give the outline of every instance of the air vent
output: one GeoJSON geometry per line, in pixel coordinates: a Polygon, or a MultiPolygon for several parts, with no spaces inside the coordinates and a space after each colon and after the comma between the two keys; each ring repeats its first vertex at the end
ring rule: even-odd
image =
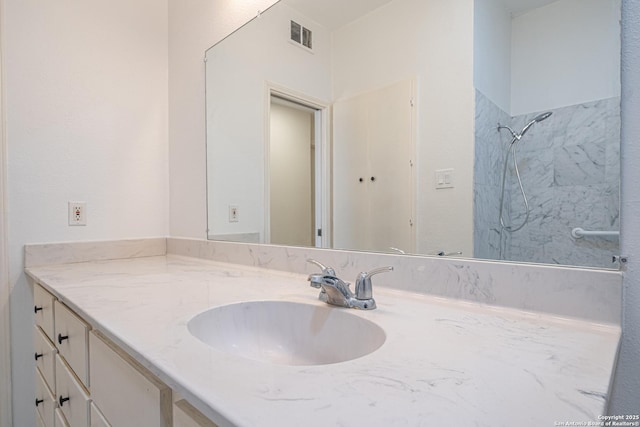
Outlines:
{"type": "Polygon", "coordinates": [[[312,49],[312,31],[296,22],[291,19],[290,34],[290,38],[292,41],[309,49],[312,49]]]}

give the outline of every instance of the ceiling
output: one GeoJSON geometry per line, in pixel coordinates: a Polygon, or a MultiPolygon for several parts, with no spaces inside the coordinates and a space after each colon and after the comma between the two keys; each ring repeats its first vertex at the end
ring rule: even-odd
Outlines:
{"type": "Polygon", "coordinates": [[[339,28],[372,11],[392,1],[393,0],[324,0],[320,1],[316,0],[282,0],[303,15],[308,16],[312,16],[317,23],[332,31],[339,28]]]}
{"type": "Polygon", "coordinates": [[[558,0],[501,0],[504,4],[507,11],[511,12],[512,17],[518,16],[523,14],[530,10],[545,6],[554,2],[558,0]]]}
{"type": "MultiPolygon", "coordinates": [[[[304,15],[313,17],[316,22],[331,31],[335,30],[380,7],[394,0],[324,0],[320,1],[316,0],[281,0],[304,15]]],[[[558,0],[497,0],[502,2],[506,10],[513,16],[518,16],[523,14],[530,10],[538,8],[557,1],[558,0]]]]}

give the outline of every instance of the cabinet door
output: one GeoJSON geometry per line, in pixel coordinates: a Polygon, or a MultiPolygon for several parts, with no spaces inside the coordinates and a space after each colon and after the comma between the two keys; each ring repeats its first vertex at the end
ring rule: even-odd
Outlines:
{"type": "Polygon", "coordinates": [[[59,352],[85,387],[89,389],[88,348],[88,336],[89,326],[66,306],[58,301],[55,301],[55,335],[54,342],[57,347],[59,352]]]}
{"type": "Polygon", "coordinates": [[[90,371],[92,386],[91,391],[93,400],[102,412],[111,425],[121,427],[157,427],[172,426],[172,415],[171,390],[151,373],[132,358],[97,332],[93,331],[90,334],[90,371]]]}
{"type": "Polygon", "coordinates": [[[90,406],[90,422],[91,420],[90,426],[93,427],[111,427],[111,426],[93,402],[92,402],[90,406]]]}
{"type": "Polygon", "coordinates": [[[55,392],[55,355],[57,351],[55,347],[45,335],[45,334],[39,326],[34,326],[34,345],[35,351],[34,356],[36,365],[43,377],[49,389],[55,392]]]}
{"type": "Polygon", "coordinates": [[[68,366],[58,354],[56,357],[56,395],[58,405],[60,410],[71,427],[88,427],[89,423],[89,407],[90,401],[88,396],[84,389],[76,379],[74,375],[68,366]]]}
{"type": "Polygon", "coordinates": [[[34,313],[36,325],[40,326],[49,339],[53,340],[54,332],[54,304],[55,298],[41,286],[35,283],[34,288],[34,313]]]}
{"type": "Polygon", "coordinates": [[[38,411],[37,410],[35,415],[36,419],[36,426],[39,427],[49,427],[45,425],[43,420],[38,411]]]}
{"type": "Polygon", "coordinates": [[[36,384],[35,403],[36,409],[45,426],[50,427],[54,425],[54,412],[56,405],[54,396],[49,389],[44,379],[38,370],[36,368],[36,384]]]}
{"type": "Polygon", "coordinates": [[[60,408],[57,408],[55,411],[54,427],[69,427],[69,424],[65,418],[60,408]]]}
{"type": "Polygon", "coordinates": [[[180,400],[174,403],[173,414],[173,426],[176,427],[219,427],[206,417],[199,411],[185,400],[180,400]]]}

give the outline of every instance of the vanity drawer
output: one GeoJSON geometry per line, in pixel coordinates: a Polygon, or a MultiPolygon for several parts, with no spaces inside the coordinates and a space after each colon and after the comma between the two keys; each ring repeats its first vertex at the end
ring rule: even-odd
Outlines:
{"type": "Polygon", "coordinates": [[[43,422],[46,427],[52,427],[54,424],[54,412],[56,405],[54,396],[48,387],[44,379],[38,370],[36,368],[36,388],[35,403],[36,409],[43,422]]]}
{"type": "Polygon", "coordinates": [[[219,427],[206,417],[199,411],[185,400],[180,400],[174,403],[173,412],[173,426],[176,427],[219,427]]]}
{"type": "Polygon", "coordinates": [[[56,357],[56,397],[59,408],[70,426],[75,427],[87,427],[89,424],[89,409],[90,401],[88,396],[84,389],[77,380],[68,366],[58,354],[56,357]]]}
{"type": "Polygon", "coordinates": [[[92,387],[92,399],[112,426],[156,427],[171,426],[172,420],[171,412],[172,408],[171,395],[171,390],[144,367],[96,331],[91,331],[90,336],[90,364],[92,387]]]}
{"type": "Polygon", "coordinates": [[[60,355],[62,355],[75,374],[87,389],[89,388],[89,379],[88,334],[90,327],[66,306],[58,301],[55,301],[55,334],[54,343],[57,347],[60,355]]]}
{"type": "Polygon", "coordinates": [[[54,345],[53,345],[39,326],[34,326],[34,344],[35,352],[34,356],[36,365],[43,377],[47,385],[51,390],[55,390],[55,355],[58,353],[54,345]]]}
{"type": "Polygon", "coordinates": [[[48,292],[43,287],[36,283],[34,286],[34,312],[36,325],[40,326],[49,339],[53,340],[54,334],[54,305],[55,297],[48,292]]]}
{"type": "Polygon", "coordinates": [[[90,406],[90,426],[93,427],[111,427],[111,426],[104,416],[96,406],[93,401],[90,406]]]}
{"type": "Polygon", "coordinates": [[[39,412],[36,410],[35,416],[36,420],[36,426],[39,427],[50,427],[45,425],[39,412]]]}
{"type": "Polygon", "coordinates": [[[65,418],[60,408],[55,409],[54,427],[69,427],[69,424],[65,418]]]}

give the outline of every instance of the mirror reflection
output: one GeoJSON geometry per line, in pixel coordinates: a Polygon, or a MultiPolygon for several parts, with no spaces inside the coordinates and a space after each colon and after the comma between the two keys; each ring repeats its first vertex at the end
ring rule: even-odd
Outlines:
{"type": "Polygon", "coordinates": [[[611,268],[611,256],[618,253],[619,203],[620,0],[484,0],[453,2],[430,0],[370,0],[357,2],[282,0],[206,52],[208,235],[210,239],[563,264],[611,268]]]}

